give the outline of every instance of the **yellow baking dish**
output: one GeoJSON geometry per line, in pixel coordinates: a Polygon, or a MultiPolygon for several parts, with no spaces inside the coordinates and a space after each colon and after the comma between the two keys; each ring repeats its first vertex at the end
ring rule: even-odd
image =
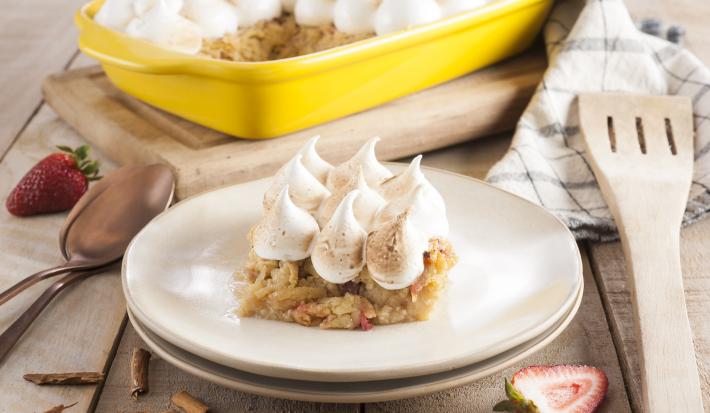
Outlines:
{"type": "Polygon", "coordinates": [[[523,51],[534,41],[553,0],[496,0],[480,8],[427,25],[388,35],[376,37],[309,55],[266,62],[232,62],[182,54],[164,49],[106,28],[92,21],[103,0],[95,0],[81,8],[76,15],[76,22],[80,30],[79,47],[86,54],[99,60],[111,81],[120,89],[152,105],[202,125],[242,138],[271,138],[367,109],[402,96],[454,78],[523,51]]]}

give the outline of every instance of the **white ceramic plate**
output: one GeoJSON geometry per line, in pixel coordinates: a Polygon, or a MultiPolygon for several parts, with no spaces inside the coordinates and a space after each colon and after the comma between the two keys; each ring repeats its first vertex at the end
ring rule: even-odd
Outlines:
{"type": "Polygon", "coordinates": [[[140,323],[129,309],[128,314],[134,327],[139,335],[153,351],[169,363],[190,374],[226,387],[263,396],[316,402],[361,403],[378,402],[420,396],[468,384],[476,380],[496,373],[516,363],[547,345],[559,335],[571,321],[576,313],[582,300],[583,292],[581,287],[573,306],[565,316],[542,334],[492,358],[450,371],[418,377],[366,382],[319,382],[294,380],[268,377],[245,372],[220,365],[190,353],[163,340],[140,323]]]}
{"type": "MultiPolygon", "coordinates": [[[[369,332],[321,330],[288,323],[228,316],[235,303],[228,286],[234,271],[244,262],[248,249],[246,233],[261,215],[261,200],[270,180],[260,180],[219,189],[183,201],[155,219],[132,241],[123,260],[123,287],[130,308],[147,327],[164,339],[194,354],[222,365],[266,376],[303,380],[347,382],[411,377],[456,369],[497,355],[539,335],[561,319],[571,309],[582,282],[581,259],[573,236],[561,222],[545,210],[523,199],[471,178],[427,168],[424,173],[444,197],[451,226],[450,239],[461,260],[450,273],[448,285],[430,321],[377,327],[369,332]]],[[[387,164],[395,172],[401,171],[404,165],[387,164]]]]}

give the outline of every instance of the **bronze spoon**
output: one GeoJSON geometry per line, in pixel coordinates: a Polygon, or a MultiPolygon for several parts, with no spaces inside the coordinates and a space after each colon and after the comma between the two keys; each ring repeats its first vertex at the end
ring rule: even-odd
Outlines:
{"type": "MultiPolygon", "coordinates": [[[[81,245],[85,247],[93,241],[97,246],[86,250],[97,256],[104,254],[107,259],[111,256],[106,251],[120,251],[120,255],[102,266],[89,267],[81,271],[73,271],[54,283],[4,332],[0,336],[0,361],[3,360],[31,324],[56,295],[71,284],[103,271],[116,263],[132,239],[149,221],[169,206],[174,192],[174,178],[169,168],[161,165],[152,165],[145,167],[140,167],[133,173],[124,176],[115,183],[104,186],[100,194],[94,194],[93,199],[81,206],[81,210],[67,227],[66,244],[71,257],[74,251],[73,245],[81,245]],[[87,240],[81,242],[82,237],[87,240]],[[107,248],[110,244],[114,248],[107,248]]],[[[103,179],[109,180],[113,174],[103,179]]]]}
{"type": "Polygon", "coordinates": [[[59,244],[62,254],[66,260],[69,260],[69,255],[66,249],[66,238],[69,228],[84,209],[87,206],[110,186],[130,177],[132,175],[141,171],[142,167],[138,166],[126,166],[112,172],[109,179],[102,179],[95,182],[89,190],[84,194],[70,211],[67,216],[60,230],[59,237],[59,244]]]}
{"type": "Polygon", "coordinates": [[[66,272],[85,270],[104,266],[121,258],[129,242],[149,221],[169,205],[174,189],[174,178],[169,168],[158,164],[141,167],[132,167],[134,173],[127,173],[121,169],[102,179],[105,183],[94,193],[94,187],[84,195],[90,195],[87,203],[78,204],[78,214],[69,213],[72,218],[67,228],[62,249],[69,260],[65,263],[29,276],[0,294],[0,305],[41,280],[66,272]]]}

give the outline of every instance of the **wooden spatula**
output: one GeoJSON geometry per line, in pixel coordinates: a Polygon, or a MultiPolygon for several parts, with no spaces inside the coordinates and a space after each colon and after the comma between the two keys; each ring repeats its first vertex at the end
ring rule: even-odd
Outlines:
{"type": "Polygon", "coordinates": [[[646,412],[703,412],[702,400],[692,336],[686,309],[680,260],[680,227],[690,189],[693,167],[693,130],[691,101],[685,97],[667,97],[601,93],[579,95],[579,111],[582,130],[592,168],[618,228],[626,259],[640,348],[643,398],[646,412]]]}

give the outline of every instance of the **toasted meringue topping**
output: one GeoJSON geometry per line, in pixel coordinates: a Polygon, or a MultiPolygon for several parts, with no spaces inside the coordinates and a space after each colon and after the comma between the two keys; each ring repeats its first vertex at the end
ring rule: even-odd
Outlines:
{"type": "Polygon", "coordinates": [[[298,154],[277,171],[272,184],[265,194],[263,204],[265,210],[269,210],[274,203],[278,195],[286,185],[290,186],[291,197],[294,203],[298,206],[313,214],[317,211],[322,201],[330,195],[330,191],[317,180],[305,167],[302,162],[302,155],[298,154]]]}
{"type": "Polygon", "coordinates": [[[336,167],[329,173],[326,186],[333,192],[337,191],[339,187],[344,187],[348,182],[357,172],[358,168],[362,168],[362,172],[368,185],[371,187],[377,188],[386,179],[392,176],[392,173],[377,160],[375,152],[375,147],[380,138],[378,137],[373,137],[365,143],[355,155],[351,159],[336,167]]]}
{"type": "Polygon", "coordinates": [[[297,0],[294,10],[294,14],[297,24],[305,26],[318,26],[330,24],[333,20],[333,9],[335,4],[335,0],[297,0]]]}
{"type": "Polygon", "coordinates": [[[98,23],[104,26],[118,30],[124,30],[134,16],[134,13],[132,5],[132,0],[107,0],[93,18],[98,23]]]}
{"type": "Polygon", "coordinates": [[[317,135],[312,138],[297,152],[302,155],[302,162],[306,169],[323,184],[325,185],[328,175],[333,168],[331,164],[322,159],[316,151],[315,147],[320,137],[317,135]]]}
{"type": "Polygon", "coordinates": [[[357,174],[338,192],[333,194],[323,202],[318,212],[318,221],[321,226],[325,225],[331,218],[334,212],[345,196],[351,191],[358,190],[359,194],[355,199],[353,208],[355,217],[364,229],[369,232],[373,229],[375,218],[380,210],[387,202],[375,191],[368,186],[362,173],[362,169],[360,167],[357,174]]]}
{"type": "Polygon", "coordinates": [[[304,26],[321,26],[333,24],[338,31],[355,35],[373,33],[381,35],[432,22],[447,16],[478,8],[491,0],[106,0],[95,16],[95,21],[103,25],[178,51],[194,54],[199,50],[193,29],[173,17],[181,14],[199,27],[202,38],[220,38],[237,30],[238,26],[249,27],[263,20],[272,20],[281,16],[283,11],[294,14],[297,24],[304,26]],[[172,17],[168,18],[165,11],[172,17]]]}
{"type": "Polygon", "coordinates": [[[327,281],[338,284],[342,284],[355,278],[365,265],[365,245],[367,238],[367,234],[355,217],[353,210],[354,201],[359,195],[359,191],[355,190],[347,194],[338,207],[330,220],[317,237],[311,256],[312,263],[318,274],[327,281]]]}
{"type": "Polygon", "coordinates": [[[231,0],[237,6],[239,13],[239,22],[241,26],[246,27],[252,26],[262,20],[270,20],[279,17],[282,13],[281,0],[231,0]]]}
{"type": "Polygon", "coordinates": [[[183,13],[187,18],[199,25],[204,38],[218,38],[223,36],[228,33],[236,32],[238,28],[238,16],[236,7],[224,0],[186,0],[183,13]]]}
{"type": "Polygon", "coordinates": [[[374,32],[374,16],[380,0],[337,0],[333,12],[333,19],[336,28],[340,31],[351,34],[365,34],[374,32]]]}
{"type": "MultiPolygon", "coordinates": [[[[161,0],[133,0],[133,9],[135,16],[141,17],[157,4],[161,0]]],[[[164,0],[166,6],[168,11],[172,13],[177,14],[181,11],[184,5],[183,0],[164,0]]]]}
{"type": "Polygon", "coordinates": [[[417,155],[410,163],[407,169],[396,176],[384,181],[380,187],[380,191],[386,200],[391,201],[397,198],[407,195],[420,185],[424,187],[424,196],[428,198],[432,204],[436,205],[440,208],[445,209],[445,204],[443,198],[433,185],[427,180],[421,170],[421,163],[422,155],[417,155]]]}
{"type": "Polygon", "coordinates": [[[366,245],[366,264],[371,277],[382,287],[389,290],[404,288],[410,286],[422,273],[424,269],[423,254],[428,249],[428,241],[415,227],[410,220],[408,212],[404,212],[369,235],[366,245]]]}
{"type": "Polygon", "coordinates": [[[439,20],[442,16],[442,12],[440,7],[435,0],[383,0],[375,15],[374,21],[374,25],[377,35],[382,35],[439,20]]]}
{"type": "Polygon", "coordinates": [[[261,258],[295,261],[310,257],[316,273],[329,282],[338,284],[345,283],[357,277],[366,266],[371,277],[383,288],[393,290],[410,286],[424,271],[424,254],[432,237],[448,235],[449,227],[443,198],[425,177],[420,168],[421,156],[415,157],[407,168],[395,177],[376,160],[374,148],[379,138],[370,139],[350,160],[334,168],[319,157],[315,150],[318,137],[314,137],[288,162],[277,172],[271,185],[264,196],[265,212],[261,221],[252,232],[253,249],[261,258]],[[332,193],[313,175],[312,170],[324,177],[328,170],[326,183],[336,189],[332,193]],[[370,187],[367,172],[371,182],[379,183],[377,190],[370,187]]]}
{"type": "Polygon", "coordinates": [[[200,50],[202,42],[202,34],[199,26],[187,19],[171,10],[167,4],[166,0],[157,0],[156,4],[148,9],[142,17],[137,17],[131,20],[126,29],[127,34],[139,38],[144,39],[166,48],[190,54],[195,54],[200,50]]]}
{"type": "Polygon", "coordinates": [[[319,230],[318,224],[308,212],[294,204],[289,197],[289,186],[285,185],[280,191],[273,206],[254,229],[252,236],[253,247],[256,254],[263,259],[294,261],[307,258],[311,251],[313,242],[318,234],[319,230]]]}
{"type": "Polygon", "coordinates": [[[443,16],[449,16],[463,12],[475,9],[484,5],[490,1],[488,0],[439,0],[442,10],[443,16]]]}
{"type": "Polygon", "coordinates": [[[382,208],[376,218],[375,223],[376,227],[392,220],[405,211],[409,212],[410,220],[427,239],[437,236],[444,237],[448,235],[449,229],[448,221],[443,200],[439,203],[436,199],[432,198],[424,185],[419,185],[404,196],[395,199],[382,208]]]}

